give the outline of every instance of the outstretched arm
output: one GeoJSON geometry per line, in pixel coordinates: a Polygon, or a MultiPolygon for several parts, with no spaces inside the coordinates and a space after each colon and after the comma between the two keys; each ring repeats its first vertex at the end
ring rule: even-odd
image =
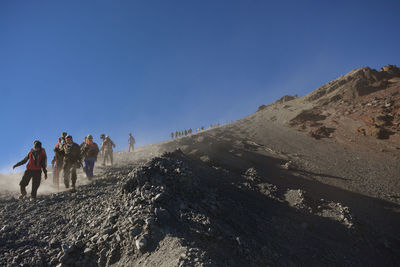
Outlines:
{"type": "Polygon", "coordinates": [[[13,169],[15,169],[15,168],[24,164],[29,160],[29,152],[28,154],[24,159],[13,166],[13,169]]]}

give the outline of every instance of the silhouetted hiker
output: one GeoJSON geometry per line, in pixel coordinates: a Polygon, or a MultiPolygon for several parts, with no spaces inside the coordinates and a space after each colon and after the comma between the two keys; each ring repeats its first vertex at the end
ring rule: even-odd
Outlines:
{"type": "Polygon", "coordinates": [[[70,179],[72,183],[72,187],[71,192],[76,192],[76,188],[75,188],[77,177],[76,170],[77,166],[79,169],[81,162],[80,153],[80,149],[79,145],[73,142],[73,139],[71,135],[66,136],[66,143],[62,145],[62,150],[64,153],[63,167],[64,177],[64,183],[66,188],[69,188],[70,183],[70,179]]]}
{"type": "Polygon", "coordinates": [[[28,154],[24,159],[13,166],[13,169],[24,164],[28,162],[26,171],[25,171],[23,176],[20,182],[20,190],[21,194],[19,198],[21,199],[25,197],[27,193],[25,188],[29,183],[32,178],[31,200],[35,199],[37,195],[37,191],[40,185],[41,179],[41,173],[43,169],[45,179],[47,179],[47,168],[46,170],[47,162],[47,156],[45,150],[42,146],[41,142],[36,140],[34,143],[34,148],[30,150],[28,154]]]}
{"type": "Polygon", "coordinates": [[[135,139],[132,135],[132,132],[131,134],[130,132],[128,141],[129,147],[128,152],[132,151],[131,150],[131,148],[133,153],[134,149],[135,139]]]}
{"type": "Polygon", "coordinates": [[[93,176],[93,172],[95,163],[97,159],[97,156],[99,152],[99,148],[97,144],[93,141],[93,137],[92,135],[88,135],[86,139],[86,143],[82,146],[81,151],[82,156],[84,159],[85,167],[84,165],[84,170],[86,174],[86,175],[90,180],[93,176]]]}
{"type": "Polygon", "coordinates": [[[111,139],[110,140],[109,136],[106,136],[101,146],[101,150],[102,150],[104,155],[103,160],[103,164],[101,165],[105,166],[107,158],[109,158],[112,166],[113,164],[113,147],[115,147],[115,145],[111,139]]]}
{"type": "Polygon", "coordinates": [[[65,138],[67,135],[67,133],[66,132],[62,132],[60,138],[58,138],[58,142],[55,146],[53,150],[55,154],[52,162],[52,165],[54,160],[55,170],[55,172],[53,172],[53,184],[59,184],[59,176],[61,171],[63,167],[63,161],[64,153],[62,150],[62,145],[66,143],[65,138]]]}

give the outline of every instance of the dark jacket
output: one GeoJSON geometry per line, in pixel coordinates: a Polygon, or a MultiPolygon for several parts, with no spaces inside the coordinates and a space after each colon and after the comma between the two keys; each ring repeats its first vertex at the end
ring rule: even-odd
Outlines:
{"type": "Polygon", "coordinates": [[[58,143],[54,148],[55,158],[55,162],[60,162],[62,163],[64,155],[64,152],[62,146],[63,148],[63,143],[58,143]]]}
{"type": "Polygon", "coordinates": [[[64,153],[64,162],[69,162],[69,163],[81,161],[80,152],[80,148],[78,144],[74,143],[70,144],[72,145],[67,144],[63,144],[62,146],[62,150],[64,153]]]}
{"type": "Polygon", "coordinates": [[[99,148],[97,144],[93,142],[92,145],[91,145],[87,143],[84,144],[81,149],[81,154],[83,158],[97,158],[98,152],[99,154],[99,148]]]}

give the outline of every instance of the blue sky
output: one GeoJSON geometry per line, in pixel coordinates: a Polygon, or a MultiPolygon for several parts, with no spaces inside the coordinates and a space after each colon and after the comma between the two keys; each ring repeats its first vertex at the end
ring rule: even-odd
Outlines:
{"type": "Polygon", "coordinates": [[[262,104],[269,104],[285,94],[303,95],[355,68],[366,66],[378,68],[388,64],[400,65],[400,34],[399,23],[400,5],[398,1],[265,1],[173,0],[113,1],[109,0],[83,1],[41,1],[5,0],[0,2],[0,143],[2,150],[0,157],[0,172],[11,172],[11,166],[24,157],[35,139],[41,140],[51,160],[52,150],[60,133],[67,130],[79,144],[86,134],[93,134],[98,143],[100,133],[108,134],[117,143],[117,150],[127,149],[128,132],[133,132],[139,146],[168,139],[170,131],[239,119],[254,112],[262,104]]]}

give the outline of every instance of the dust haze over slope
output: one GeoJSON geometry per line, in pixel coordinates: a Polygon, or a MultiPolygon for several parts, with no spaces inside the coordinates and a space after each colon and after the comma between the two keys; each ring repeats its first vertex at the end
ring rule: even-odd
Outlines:
{"type": "MultiPolygon", "coordinates": [[[[79,187],[76,195],[65,192],[48,196],[40,193],[37,203],[19,201],[9,198],[0,200],[1,210],[0,217],[4,226],[0,232],[0,265],[12,264],[82,266],[231,266],[302,265],[379,265],[396,266],[400,258],[400,203],[399,164],[392,138],[382,139],[360,134],[352,128],[340,128],[351,120],[356,121],[357,117],[350,118],[339,105],[327,104],[332,115],[306,96],[301,98],[287,97],[239,121],[186,137],[166,141],[135,149],[134,154],[123,151],[115,153],[116,166],[98,169],[98,176],[93,182],[79,187]],[[317,138],[308,132],[330,123],[329,117],[339,116],[334,133],[317,138]],[[24,217],[24,223],[11,219],[24,217]],[[309,112],[318,106],[318,113],[309,112]]],[[[391,90],[386,87],[370,94],[391,90]]],[[[394,102],[390,105],[394,107],[399,103],[394,102]]]]}

